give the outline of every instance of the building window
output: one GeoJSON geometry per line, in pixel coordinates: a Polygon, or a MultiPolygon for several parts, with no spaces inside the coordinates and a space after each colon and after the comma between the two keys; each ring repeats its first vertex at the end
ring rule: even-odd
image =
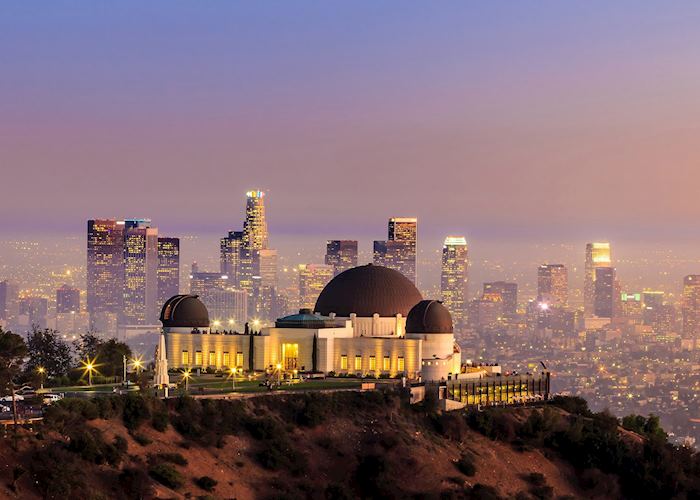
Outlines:
{"type": "Polygon", "coordinates": [[[362,369],[362,358],[360,355],[356,355],[355,358],[354,369],[357,371],[361,371],[362,369]]]}
{"type": "Polygon", "coordinates": [[[202,352],[200,351],[196,351],[195,354],[195,366],[202,366],[203,361],[202,356],[202,352]]]}
{"type": "Polygon", "coordinates": [[[210,351],[209,354],[209,361],[208,366],[216,366],[216,355],[215,351],[210,351]]]}
{"type": "Polygon", "coordinates": [[[385,371],[389,371],[391,366],[390,359],[390,357],[388,356],[384,356],[383,361],[383,368],[381,368],[385,371]]]}
{"type": "Polygon", "coordinates": [[[183,350],[182,353],[182,365],[186,366],[189,365],[190,360],[189,359],[189,351],[185,350],[183,350]]]}
{"type": "Polygon", "coordinates": [[[348,359],[347,355],[341,355],[340,366],[341,370],[347,370],[348,368],[348,359]]]}
{"type": "Polygon", "coordinates": [[[244,364],[243,357],[243,352],[237,352],[236,355],[236,367],[243,367],[243,362],[244,364]]]}
{"type": "Polygon", "coordinates": [[[226,367],[230,367],[230,357],[229,352],[224,352],[223,355],[223,366],[226,367]]]}
{"type": "Polygon", "coordinates": [[[405,365],[404,358],[405,357],[402,356],[398,357],[397,370],[397,371],[402,372],[406,371],[405,370],[405,365]]]}
{"type": "Polygon", "coordinates": [[[374,356],[370,356],[369,359],[369,370],[372,371],[376,371],[376,357],[374,356]]]}

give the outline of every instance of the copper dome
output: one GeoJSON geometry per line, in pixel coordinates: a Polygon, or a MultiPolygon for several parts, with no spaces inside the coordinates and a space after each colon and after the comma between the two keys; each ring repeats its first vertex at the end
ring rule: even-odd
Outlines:
{"type": "Polygon", "coordinates": [[[329,282],[319,296],[315,306],[314,311],[326,316],[334,313],[340,317],[348,317],[352,312],[361,317],[370,317],[376,313],[383,317],[390,317],[400,313],[405,317],[411,307],[422,299],[421,294],[412,282],[398,271],[386,267],[369,264],[346,270],[338,275],[329,282]]]}
{"type": "Polygon", "coordinates": [[[164,327],[209,328],[209,320],[208,311],[205,305],[199,299],[197,295],[176,295],[167,300],[163,305],[160,316],[160,320],[164,327]]]}
{"type": "Polygon", "coordinates": [[[453,325],[451,315],[446,307],[440,301],[432,300],[422,300],[413,307],[408,314],[406,322],[406,333],[453,333],[453,325]]]}

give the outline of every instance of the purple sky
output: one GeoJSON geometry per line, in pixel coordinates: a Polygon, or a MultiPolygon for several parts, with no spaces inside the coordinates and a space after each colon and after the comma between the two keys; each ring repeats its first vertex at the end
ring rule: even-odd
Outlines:
{"type": "Polygon", "coordinates": [[[268,190],[271,229],[278,235],[305,233],[334,237],[383,236],[389,215],[419,216],[422,234],[544,238],[695,238],[700,205],[700,3],[694,2],[420,2],[57,2],[4,4],[0,21],[0,184],[3,198],[0,231],[47,230],[82,232],[87,218],[102,216],[151,217],[165,232],[221,232],[240,227],[245,190],[256,187],[268,190]]]}

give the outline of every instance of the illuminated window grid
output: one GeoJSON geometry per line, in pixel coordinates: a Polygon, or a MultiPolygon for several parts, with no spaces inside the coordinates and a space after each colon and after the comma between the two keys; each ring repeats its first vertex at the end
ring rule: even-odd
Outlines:
{"type": "Polygon", "coordinates": [[[348,370],[348,356],[346,355],[341,355],[340,366],[341,370],[348,370]]]}
{"type": "Polygon", "coordinates": [[[181,361],[182,365],[186,366],[189,365],[190,361],[189,355],[189,351],[185,350],[182,351],[181,361]]]}

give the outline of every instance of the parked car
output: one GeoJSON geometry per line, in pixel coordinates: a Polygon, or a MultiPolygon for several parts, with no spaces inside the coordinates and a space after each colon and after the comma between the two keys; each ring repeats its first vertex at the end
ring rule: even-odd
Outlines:
{"type": "Polygon", "coordinates": [[[43,398],[43,404],[48,405],[50,405],[64,398],[63,394],[45,394],[43,398]]]}
{"type": "Polygon", "coordinates": [[[15,391],[17,395],[18,394],[22,395],[26,395],[29,393],[36,393],[35,389],[32,386],[26,385],[15,391]]]}
{"type": "MultiPolygon", "coordinates": [[[[12,400],[12,395],[10,394],[11,395],[7,395],[0,398],[0,401],[9,402],[13,401],[12,400]]],[[[18,401],[23,401],[24,399],[25,398],[21,395],[16,393],[15,396],[15,400],[18,401]]]]}
{"type": "Polygon", "coordinates": [[[11,412],[11,408],[9,406],[0,404],[0,412],[3,413],[7,413],[11,412]]]}

